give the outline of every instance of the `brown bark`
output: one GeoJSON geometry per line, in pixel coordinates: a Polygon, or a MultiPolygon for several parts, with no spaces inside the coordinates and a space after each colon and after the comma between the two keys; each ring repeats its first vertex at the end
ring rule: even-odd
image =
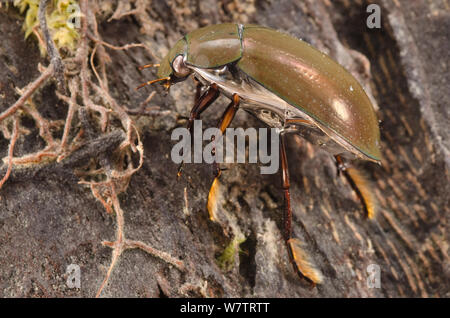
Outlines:
{"type": "MultiPolygon", "coordinates": [[[[366,1],[263,1],[206,1],[153,1],[146,6],[147,19],[127,16],[109,22],[99,16],[99,30],[103,40],[117,46],[129,43],[145,43],[160,57],[183,34],[201,26],[224,22],[257,23],[285,31],[305,40],[329,54],[358,77],[376,101],[381,122],[383,168],[367,162],[358,165],[370,175],[381,209],[374,221],[365,219],[361,203],[344,177],[338,177],[332,156],[309,146],[296,137],[287,138],[293,214],[293,235],[303,241],[313,261],[324,276],[324,283],[314,288],[296,277],[289,263],[282,237],[282,219],[283,197],[279,175],[260,175],[258,165],[232,164],[222,174],[221,183],[223,227],[210,221],[205,206],[213,175],[211,167],[205,164],[188,164],[180,181],[176,179],[177,165],[170,160],[172,128],[184,125],[193,103],[195,88],[191,80],[175,85],[167,96],[159,87],[136,92],[134,88],[155,75],[150,70],[139,72],[136,66],[156,62],[144,49],[108,51],[113,61],[106,66],[110,93],[122,105],[135,109],[155,88],[157,93],[150,103],[170,112],[148,117],[133,117],[142,131],[145,154],[144,166],[131,178],[127,191],[119,195],[127,238],[140,241],[182,260],[186,268],[181,270],[138,249],[126,250],[120,257],[101,296],[175,297],[179,296],[342,297],[449,297],[448,225],[450,144],[448,107],[450,86],[448,53],[450,49],[450,11],[445,1],[381,1],[382,28],[369,30],[366,26],[366,1]],[[246,236],[233,267],[227,272],[217,265],[217,258],[232,238],[232,227],[246,236]],[[367,266],[375,263],[381,268],[381,289],[368,288],[367,266]]],[[[0,296],[51,297],[78,296],[93,297],[101,285],[111,261],[111,249],[100,243],[105,240],[114,240],[116,221],[72,172],[94,155],[108,154],[126,137],[122,134],[100,134],[60,163],[13,169],[9,179],[0,191],[0,296]],[[81,289],[69,289],[66,285],[66,266],[77,263],[81,269],[81,289]]],[[[0,12],[0,113],[15,103],[18,97],[13,88],[22,87],[38,77],[37,63],[48,64],[40,55],[35,39],[23,40],[22,19],[15,11],[2,8],[0,12]]],[[[49,82],[33,96],[39,111],[47,119],[66,119],[67,107],[55,94],[55,83],[49,82]]],[[[22,121],[33,133],[19,139],[14,152],[18,155],[41,149],[43,145],[33,121],[22,121]]],[[[222,97],[202,116],[204,126],[213,126],[229,101],[222,97]]],[[[241,111],[237,113],[233,127],[264,127],[261,123],[241,111]]],[[[0,137],[0,155],[7,157],[9,140],[0,137]]]]}

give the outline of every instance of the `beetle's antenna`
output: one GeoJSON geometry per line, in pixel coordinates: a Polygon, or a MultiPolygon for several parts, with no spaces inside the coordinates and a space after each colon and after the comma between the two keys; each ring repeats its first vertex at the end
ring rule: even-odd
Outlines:
{"type": "Polygon", "coordinates": [[[137,87],[136,86],[136,90],[141,88],[147,85],[150,85],[157,82],[166,80],[169,81],[170,81],[170,76],[168,77],[166,77],[158,79],[152,80],[142,84],[137,87]]]}
{"type": "Polygon", "coordinates": [[[161,65],[158,63],[156,64],[149,64],[143,65],[138,67],[139,70],[142,70],[146,68],[154,67],[158,67],[161,65]]]}

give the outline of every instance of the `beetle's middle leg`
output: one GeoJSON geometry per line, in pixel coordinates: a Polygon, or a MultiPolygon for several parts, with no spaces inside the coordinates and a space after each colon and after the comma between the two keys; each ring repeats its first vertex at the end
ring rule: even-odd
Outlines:
{"type": "MultiPolygon", "coordinates": [[[[208,196],[207,207],[209,214],[211,220],[215,220],[215,212],[217,207],[216,203],[218,187],[218,179],[221,174],[221,170],[216,159],[213,164],[214,165],[215,177],[211,186],[208,196]]],[[[233,94],[231,103],[227,107],[220,120],[218,127],[222,134],[223,135],[225,131],[229,126],[234,118],[236,113],[239,108],[240,98],[237,94],[233,94]]],[[[213,147],[211,153],[214,158],[216,154],[216,148],[213,144],[213,147]]],[[[212,140],[213,143],[215,139],[213,135],[212,140]]]]}
{"type": "MultiPolygon", "coordinates": [[[[207,109],[219,96],[219,91],[218,86],[214,83],[210,86],[204,94],[200,96],[201,90],[200,81],[197,84],[196,96],[196,100],[194,106],[191,110],[187,126],[187,128],[190,132],[191,138],[192,141],[193,135],[192,133],[194,120],[199,119],[201,113],[207,109]]],[[[177,176],[180,177],[182,172],[182,168],[185,161],[182,161],[179,166],[177,176]]]]}
{"type": "Polygon", "coordinates": [[[282,132],[280,135],[280,153],[282,184],[284,195],[284,216],[283,214],[284,231],[283,235],[285,240],[290,260],[296,272],[300,277],[304,277],[315,285],[316,284],[322,282],[322,274],[311,264],[307,255],[303,250],[301,246],[301,242],[297,239],[292,237],[292,213],[290,195],[290,186],[288,164],[285,143],[285,137],[282,132]]]}
{"type": "Polygon", "coordinates": [[[371,184],[367,177],[361,171],[356,168],[346,164],[341,156],[337,155],[335,157],[338,171],[343,173],[347,180],[355,191],[363,204],[366,212],[369,219],[373,218],[378,208],[378,203],[373,192],[370,188],[371,188],[371,184]]]}

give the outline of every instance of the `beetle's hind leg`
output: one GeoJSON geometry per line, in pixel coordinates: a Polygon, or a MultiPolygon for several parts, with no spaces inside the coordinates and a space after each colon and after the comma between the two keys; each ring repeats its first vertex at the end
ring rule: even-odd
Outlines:
{"type": "MultiPolygon", "coordinates": [[[[218,180],[222,171],[219,165],[215,159],[213,166],[215,176],[208,195],[207,207],[209,215],[211,220],[215,220],[215,217],[217,208],[218,180]]],[[[233,94],[231,103],[227,107],[220,120],[219,121],[218,127],[222,134],[223,134],[233,120],[236,113],[239,108],[240,98],[237,94],[233,94]]],[[[217,147],[213,146],[211,153],[214,158],[216,155],[216,148],[217,147]]],[[[214,135],[211,141],[214,142],[214,135]]]]}
{"type": "Polygon", "coordinates": [[[374,194],[372,190],[372,186],[366,175],[361,171],[351,166],[346,164],[341,156],[337,155],[335,156],[337,167],[339,172],[342,172],[350,184],[357,194],[364,206],[365,211],[368,218],[371,219],[375,216],[378,208],[378,204],[374,194]]]}
{"type": "MultiPolygon", "coordinates": [[[[201,83],[197,80],[197,84],[194,107],[191,110],[187,126],[187,128],[190,132],[191,138],[191,143],[193,136],[193,126],[194,120],[199,119],[202,112],[206,110],[219,96],[219,90],[217,84],[212,84],[201,96],[201,83]]],[[[178,169],[177,178],[181,176],[184,162],[181,162],[178,169]]]]}
{"type": "Polygon", "coordinates": [[[287,248],[290,260],[296,272],[300,277],[304,277],[315,285],[322,282],[322,274],[314,266],[310,261],[308,256],[301,246],[301,242],[297,239],[292,237],[292,213],[290,195],[290,186],[288,164],[285,146],[285,138],[283,132],[280,135],[280,153],[282,184],[284,195],[284,216],[283,214],[284,231],[283,235],[287,248]]]}

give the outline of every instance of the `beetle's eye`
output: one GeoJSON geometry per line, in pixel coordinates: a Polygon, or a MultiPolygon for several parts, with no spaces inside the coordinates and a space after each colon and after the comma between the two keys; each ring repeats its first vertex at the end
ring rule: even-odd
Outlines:
{"type": "Polygon", "coordinates": [[[172,64],[174,72],[174,75],[177,77],[184,77],[188,76],[191,72],[191,71],[186,65],[183,60],[185,58],[181,55],[178,55],[174,60],[172,64]]]}

